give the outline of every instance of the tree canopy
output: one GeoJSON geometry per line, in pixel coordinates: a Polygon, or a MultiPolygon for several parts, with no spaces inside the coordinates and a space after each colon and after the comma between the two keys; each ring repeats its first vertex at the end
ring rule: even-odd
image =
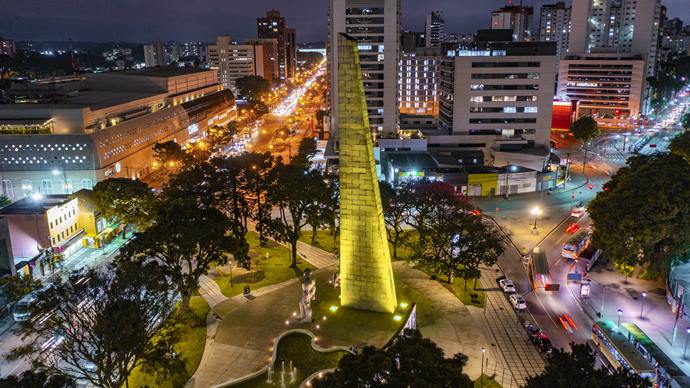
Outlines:
{"type": "Polygon", "coordinates": [[[593,244],[601,249],[620,266],[640,265],[645,267],[657,276],[666,273],[671,262],[687,260],[690,243],[690,193],[687,189],[690,185],[690,164],[675,154],[668,155],[638,156],[628,159],[628,165],[619,170],[590,203],[588,207],[593,223],[593,244]]]}
{"type": "Polygon", "coordinates": [[[395,188],[385,182],[380,182],[379,186],[380,188],[382,204],[384,212],[384,220],[386,225],[388,240],[393,245],[393,258],[397,258],[397,248],[403,243],[404,233],[404,227],[409,219],[412,195],[411,186],[407,184],[403,184],[395,188]]]}
{"type": "Polygon", "coordinates": [[[590,116],[581,117],[573,123],[570,130],[575,139],[582,141],[585,149],[583,164],[583,172],[586,165],[588,151],[590,146],[590,142],[600,134],[600,130],[596,121],[590,116]]]}
{"type": "Polygon", "coordinates": [[[566,352],[561,349],[554,349],[548,360],[545,370],[540,375],[527,377],[526,388],[590,388],[594,387],[601,388],[650,388],[652,383],[622,369],[618,370],[611,375],[606,369],[595,369],[595,352],[586,344],[577,344],[571,343],[571,352],[566,352]]]}
{"type": "Polygon", "coordinates": [[[270,83],[261,76],[251,75],[239,78],[234,82],[239,92],[239,96],[251,100],[257,100],[270,91],[270,83]]]}
{"type": "Polygon", "coordinates": [[[140,228],[144,228],[150,223],[152,215],[154,199],[153,193],[150,187],[141,181],[124,178],[112,178],[97,183],[93,191],[96,205],[101,213],[104,217],[111,220],[116,219],[125,224],[132,224],[140,228]]]}
{"type": "Polygon", "coordinates": [[[365,347],[356,354],[344,356],[333,373],[328,374],[322,379],[313,380],[313,385],[318,388],[333,387],[343,388],[370,387],[391,387],[466,388],[473,387],[473,383],[467,375],[461,372],[467,361],[467,357],[460,353],[450,358],[445,358],[443,350],[430,340],[422,337],[419,331],[406,329],[394,343],[386,349],[381,349],[370,346],[365,347]]]}
{"type": "Polygon", "coordinates": [[[10,358],[31,357],[34,368],[77,380],[84,379],[96,386],[114,388],[122,387],[133,369],[144,364],[154,366],[164,372],[179,367],[179,361],[169,347],[175,337],[175,332],[171,330],[166,319],[175,306],[174,293],[169,292],[168,280],[155,262],[141,266],[133,263],[124,263],[113,271],[91,271],[82,276],[62,280],[56,277],[51,286],[41,290],[30,307],[31,319],[24,322],[20,329],[26,344],[11,351],[10,358]]]}
{"type": "MultiPolygon", "coordinates": [[[[674,138],[671,142],[669,146],[670,152],[679,156],[683,158],[690,163],[690,131],[686,131],[679,135],[674,138]]],[[[688,115],[690,116],[690,112],[688,115]]]]}

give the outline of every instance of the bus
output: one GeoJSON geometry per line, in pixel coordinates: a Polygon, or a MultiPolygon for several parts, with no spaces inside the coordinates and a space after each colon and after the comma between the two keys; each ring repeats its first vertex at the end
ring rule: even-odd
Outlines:
{"type": "Polygon", "coordinates": [[[582,231],[564,243],[562,248],[561,255],[562,257],[569,258],[577,260],[582,253],[584,251],[588,248],[591,242],[591,233],[588,231],[582,231]]]}
{"type": "Polygon", "coordinates": [[[690,386],[690,377],[686,376],[680,368],[634,323],[623,323],[622,326],[628,331],[628,338],[643,355],[647,361],[657,369],[657,376],[656,387],[661,388],[665,388],[670,387],[675,388],[686,387],[690,386]]]}
{"type": "Polygon", "coordinates": [[[614,369],[623,368],[629,372],[636,374],[645,379],[654,380],[656,376],[656,370],[652,365],[612,320],[596,321],[592,328],[592,339],[597,349],[606,359],[614,369]]]}

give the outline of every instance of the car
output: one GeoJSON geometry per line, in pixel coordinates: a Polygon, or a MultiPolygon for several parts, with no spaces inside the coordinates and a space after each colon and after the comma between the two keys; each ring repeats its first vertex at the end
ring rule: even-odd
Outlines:
{"type": "Polygon", "coordinates": [[[539,332],[534,338],[533,340],[538,347],[541,352],[549,354],[552,350],[552,346],[551,342],[549,338],[545,333],[541,332],[539,332]]]}
{"type": "Polygon", "coordinates": [[[520,310],[524,310],[527,308],[526,303],[522,296],[521,296],[517,294],[511,294],[509,298],[513,307],[519,311],[520,310]]]}
{"type": "Polygon", "coordinates": [[[27,321],[30,315],[30,307],[32,303],[36,300],[35,294],[31,293],[26,295],[15,304],[13,308],[13,316],[14,320],[18,322],[27,321]]]}
{"type": "Polygon", "coordinates": [[[573,234],[577,232],[580,228],[580,227],[577,223],[573,223],[565,229],[568,234],[573,234]]]}
{"type": "Polygon", "coordinates": [[[507,293],[515,293],[516,291],[513,281],[507,278],[505,278],[499,280],[499,284],[503,291],[507,293]]]}
{"type": "Polygon", "coordinates": [[[571,217],[581,218],[585,211],[586,210],[582,207],[576,207],[571,210],[571,217]]]}
{"type": "Polygon", "coordinates": [[[651,148],[655,148],[658,146],[655,144],[649,144],[649,147],[651,148]]]}

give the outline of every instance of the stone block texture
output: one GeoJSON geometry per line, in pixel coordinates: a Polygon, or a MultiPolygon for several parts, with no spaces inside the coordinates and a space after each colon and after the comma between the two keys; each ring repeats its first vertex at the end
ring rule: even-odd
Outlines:
{"type": "Polygon", "coordinates": [[[354,39],[345,34],[340,34],[338,38],[338,120],[340,171],[340,253],[341,305],[364,310],[393,313],[397,304],[394,280],[373,153],[372,142],[357,45],[354,39]]]}

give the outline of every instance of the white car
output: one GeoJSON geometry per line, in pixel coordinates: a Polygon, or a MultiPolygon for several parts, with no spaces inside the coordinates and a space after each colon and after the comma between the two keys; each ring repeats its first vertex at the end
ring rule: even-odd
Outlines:
{"type": "Polygon", "coordinates": [[[520,295],[516,294],[512,294],[511,293],[510,298],[511,303],[515,309],[520,310],[525,310],[526,308],[526,303],[524,299],[520,295]]]}
{"type": "Polygon", "coordinates": [[[571,217],[581,218],[585,211],[584,207],[576,207],[571,210],[571,217]]]}
{"type": "Polygon", "coordinates": [[[505,278],[499,280],[499,284],[503,291],[507,293],[515,293],[516,291],[513,281],[507,278],[505,278]]]}

